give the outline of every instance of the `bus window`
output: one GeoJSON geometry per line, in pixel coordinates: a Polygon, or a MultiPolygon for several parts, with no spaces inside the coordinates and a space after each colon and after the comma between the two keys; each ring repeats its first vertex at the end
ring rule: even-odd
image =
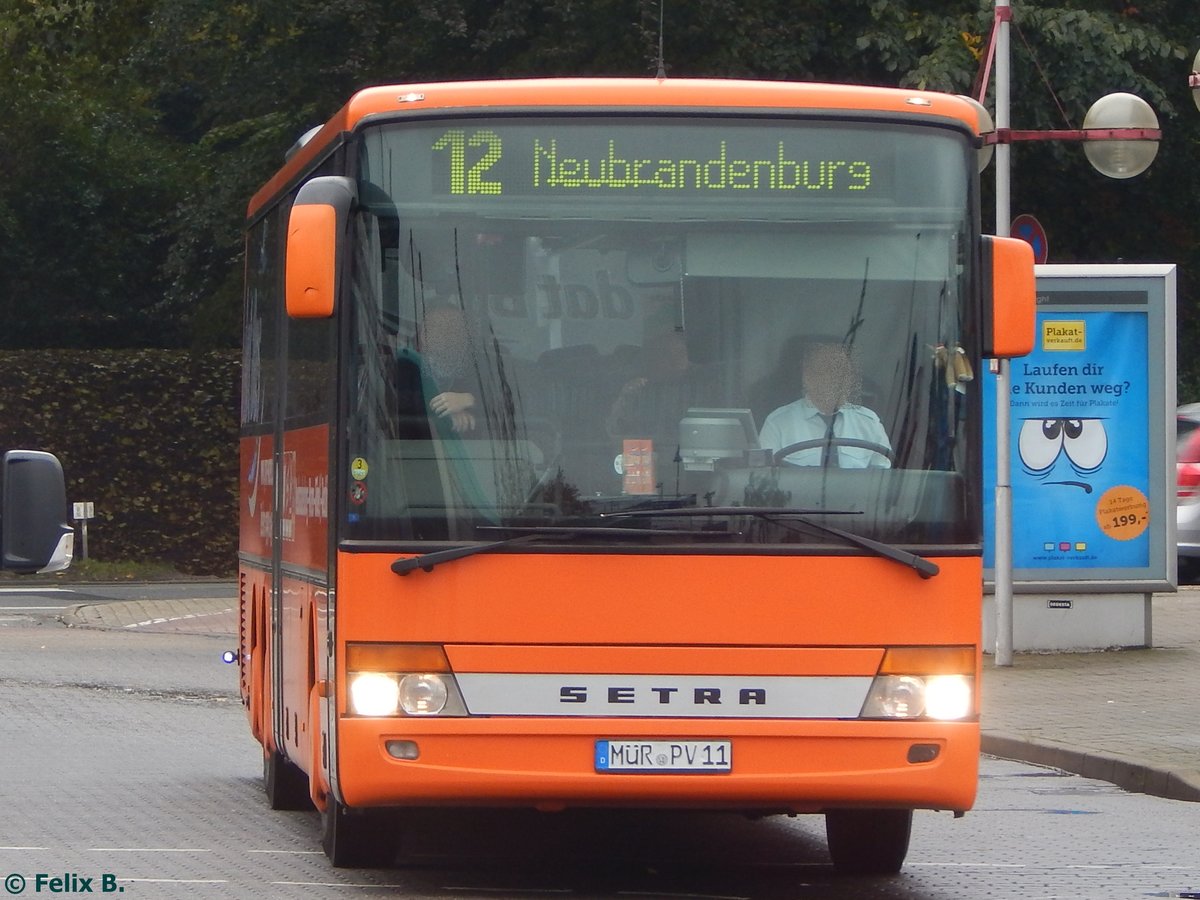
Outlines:
{"type": "MultiPolygon", "coordinates": [[[[968,277],[966,180],[945,179],[944,171],[965,170],[961,143],[895,129],[888,164],[871,172],[879,195],[865,204],[854,191],[866,178],[858,169],[827,175],[837,199],[782,206],[765,186],[738,196],[739,204],[682,185],[670,203],[621,204],[562,188],[535,217],[525,195],[472,202],[450,194],[414,195],[416,184],[438,183],[439,171],[409,171],[450,125],[377,129],[365,143],[362,196],[372,198],[361,216],[353,295],[357,368],[350,457],[378,458],[396,475],[349,512],[347,535],[379,539],[467,537],[482,524],[554,525],[575,516],[603,514],[646,499],[741,506],[771,495],[777,504],[859,510],[849,527],[875,538],[920,543],[970,536],[973,508],[962,478],[972,446],[963,427],[963,395],[948,387],[933,348],[970,341],[962,307],[968,277]],[[800,399],[800,347],[819,336],[842,345],[856,368],[847,405],[873,410],[889,451],[888,472],[807,471],[771,458],[782,447],[757,445],[707,468],[685,461],[679,428],[692,409],[746,410],[759,429],[773,410],[800,399]],[[451,353],[422,342],[422,330],[452,312],[462,333],[451,353]],[[455,410],[430,408],[435,397],[455,396],[455,410]]],[[[709,138],[715,125],[667,125],[668,145],[709,138]]],[[[771,141],[779,125],[734,128],[739,142],[771,141]]],[[[559,127],[584,146],[608,126],[573,123],[559,127]]],[[[854,137],[854,129],[816,129],[831,146],[854,137]]],[[[514,144],[525,126],[485,129],[514,144]]],[[[848,461],[871,452],[847,443],[839,454],[848,461]]],[[[763,164],[759,179],[794,177],[763,164]]],[[[765,542],[796,542],[796,534],[780,530],[765,542]]]]}

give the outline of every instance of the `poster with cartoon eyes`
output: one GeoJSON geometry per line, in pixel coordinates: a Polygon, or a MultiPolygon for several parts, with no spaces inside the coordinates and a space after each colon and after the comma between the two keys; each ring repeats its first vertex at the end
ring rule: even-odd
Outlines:
{"type": "MultiPolygon", "coordinates": [[[[1115,572],[1145,575],[1148,567],[1158,568],[1164,523],[1155,518],[1171,514],[1157,480],[1162,472],[1163,436],[1152,434],[1152,427],[1161,430],[1165,350],[1154,360],[1149,349],[1164,339],[1148,321],[1147,292],[1120,290],[1110,293],[1047,291],[1039,275],[1037,327],[1033,353],[1011,361],[1009,382],[1013,568],[1016,573],[1052,580],[1085,579],[1111,577],[1115,572]]],[[[994,416],[985,412],[985,568],[993,567],[995,526],[994,491],[996,473],[994,416]]],[[[996,377],[986,378],[984,403],[994,410],[996,377]]]]}

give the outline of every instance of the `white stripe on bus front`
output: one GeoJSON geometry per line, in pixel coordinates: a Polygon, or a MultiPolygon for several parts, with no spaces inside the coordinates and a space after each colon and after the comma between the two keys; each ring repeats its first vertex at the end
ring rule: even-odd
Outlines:
{"type": "Polygon", "coordinates": [[[470,673],[457,673],[456,678],[470,714],[481,715],[725,718],[857,718],[873,679],[868,676],[721,676],[470,673]]]}

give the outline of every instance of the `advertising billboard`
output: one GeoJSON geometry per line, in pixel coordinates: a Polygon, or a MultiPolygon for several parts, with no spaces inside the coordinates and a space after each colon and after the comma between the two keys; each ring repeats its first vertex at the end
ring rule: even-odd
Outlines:
{"type": "MultiPolygon", "coordinates": [[[[1011,363],[1009,385],[1013,590],[1064,589],[1067,581],[1077,592],[1151,590],[1169,587],[1175,580],[1174,523],[1175,266],[1160,265],[1054,265],[1037,267],[1037,332],[1034,352],[1011,363]]],[[[985,493],[985,569],[993,573],[996,532],[994,494],[985,493]]],[[[985,483],[996,484],[995,413],[985,417],[985,483]]],[[[996,376],[984,378],[984,409],[996,410],[996,376]]]]}

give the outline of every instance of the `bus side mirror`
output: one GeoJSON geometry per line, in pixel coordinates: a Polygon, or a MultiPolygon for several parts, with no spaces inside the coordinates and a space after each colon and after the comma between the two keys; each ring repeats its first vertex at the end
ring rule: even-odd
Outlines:
{"type": "Polygon", "coordinates": [[[289,215],[286,252],[285,291],[287,314],[294,318],[328,318],[334,314],[339,274],[343,263],[344,236],[349,212],[357,197],[356,185],[352,179],[336,176],[324,176],[310,180],[301,187],[289,215]]]}
{"type": "Polygon", "coordinates": [[[1028,242],[1015,238],[983,236],[984,311],[983,358],[1009,358],[1027,355],[1034,349],[1036,325],[1036,290],[1033,248],[1028,242]]]}
{"type": "Polygon", "coordinates": [[[73,556],[74,530],[68,519],[64,475],[58,459],[51,454],[38,451],[16,450],[4,453],[0,474],[0,567],[23,573],[46,573],[64,570],[69,566],[73,556]]]}

